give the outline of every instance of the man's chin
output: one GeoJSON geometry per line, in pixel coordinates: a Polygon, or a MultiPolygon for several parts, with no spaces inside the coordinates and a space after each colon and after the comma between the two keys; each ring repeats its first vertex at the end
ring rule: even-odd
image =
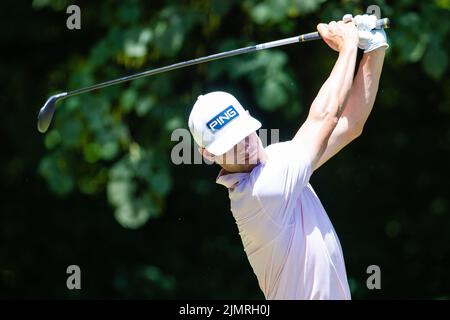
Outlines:
{"type": "Polygon", "coordinates": [[[221,167],[226,171],[230,173],[239,173],[250,172],[259,164],[257,163],[253,164],[221,164],[221,167]]]}

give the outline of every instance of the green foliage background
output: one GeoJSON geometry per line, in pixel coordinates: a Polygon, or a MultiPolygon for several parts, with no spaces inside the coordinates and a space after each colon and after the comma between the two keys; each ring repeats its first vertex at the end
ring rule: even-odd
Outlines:
{"type": "Polygon", "coordinates": [[[233,0],[175,1],[75,1],[81,8],[82,30],[71,31],[66,28],[66,8],[72,1],[56,0],[2,1],[0,80],[1,130],[3,149],[0,168],[2,202],[0,220],[0,298],[45,298],[263,298],[248,262],[229,208],[226,189],[215,185],[216,167],[204,165],[173,165],[170,160],[172,130],[186,126],[190,108],[199,94],[215,90],[230,91],[263,122],[263,128],[280,128],[281,140],[290,139],[305,118],[309,105],[332,68],[336,55],[321,42],[272,49],[166,73],[64,100],[60,103],[50,131],[43,136],[36,131],[36,114],[49,94],[82,87],[132,73],[235,48],[313,31],[317,23],[340,19],[346,13],[361,14],[371,4],[380,5],[382,16],[391,17],[394,27],[387,31],[391,47],[386,59],[377,101],[362,136],[314,174],[311,181],[335,226],[343,246],[353,298],[450,298],[450,189],[448,185],[450,137],[450,81],[449,76],[450,0],[416,1],[233,0]],[[66,290],[66,266],[77,263],[82,268],[82,291],[66,290]],[[366,267],[374,263],[382,267],[382,290],[366,290],[366,267]]]}

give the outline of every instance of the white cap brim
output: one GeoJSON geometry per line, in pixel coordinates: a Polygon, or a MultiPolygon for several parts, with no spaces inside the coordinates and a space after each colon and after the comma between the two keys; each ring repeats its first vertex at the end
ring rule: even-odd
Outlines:
{"type": "Polygon", "coordinates": [[[245,114],[243,119],[240,119],[241,121],[232,122],[229,124],[228,133],[218,138],[208,146],[205,149],[214,155],[218,156],[224,154],[232,148],[238,143],[246,137],[257,130],[261,127],[261,123],[259,121],[247,114],[245,114]]]}

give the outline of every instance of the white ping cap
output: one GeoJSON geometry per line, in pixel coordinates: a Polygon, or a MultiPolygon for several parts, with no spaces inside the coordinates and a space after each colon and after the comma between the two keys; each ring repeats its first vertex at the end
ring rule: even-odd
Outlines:
{"type": "Polygon", "coordinates": [[[232,95],[226,92],[216,91],[204,95],[200,95],[194,105],[190,114],[188,123],[190,131],[198,145],[204,148],[209,152],[217,156],[225,153],[246,137],[261,127],[261,123],[257,120],[249,115],[236,98],[232,95]]]}

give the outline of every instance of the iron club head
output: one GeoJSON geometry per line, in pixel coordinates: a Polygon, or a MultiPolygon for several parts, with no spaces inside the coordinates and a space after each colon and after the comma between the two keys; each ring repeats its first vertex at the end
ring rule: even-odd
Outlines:
{"type": "Polygon", "coordinates": [[[52,96],[48,99],[44,105],[40,110],[38,116],[38,129],[41,133],[45,133],[50,125],[53,115],[55,111],[55,104],[59,99],[64,97],[67,96],[67,92],[63,92],[65,93],[60,93],[52,96]]]}

